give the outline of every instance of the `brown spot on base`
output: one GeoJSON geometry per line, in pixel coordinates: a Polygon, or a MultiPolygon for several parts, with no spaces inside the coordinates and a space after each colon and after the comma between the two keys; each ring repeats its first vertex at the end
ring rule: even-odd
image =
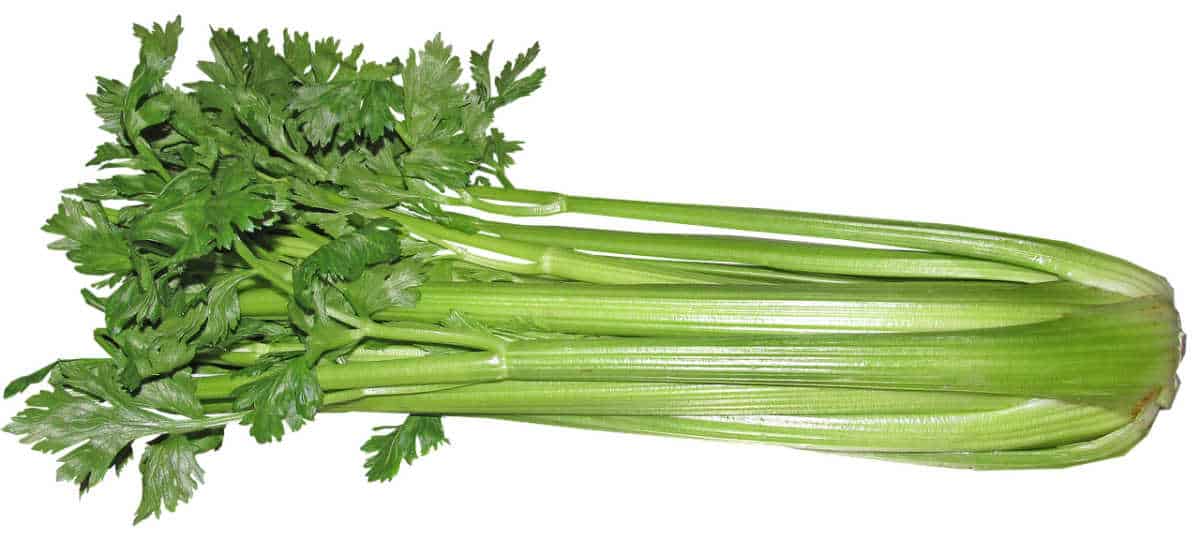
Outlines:
{"type": "Polygon", "coordinates": [[[1131,413],[1132,417],[1137,417],[1149,403],[1153,401],[1158,397],[1162,390],[1162,386],[1157,386],[1135,404],[1131,413]]]}

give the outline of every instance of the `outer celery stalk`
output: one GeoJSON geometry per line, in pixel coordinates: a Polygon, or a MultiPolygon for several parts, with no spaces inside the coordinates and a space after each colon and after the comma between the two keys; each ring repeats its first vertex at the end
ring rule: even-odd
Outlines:
{"type": "Polygon", "coordinates": [[[716,235],[660,234],[562,227],[518,225],[464,218],[480,230],[501,238],[597,252],[692,260],[742,263],[789,271],[895,278],[956,279],[998,280],[1032,283],[1056,280],[1056,276],[1040,271],[997,262],[910,250],[891,250],[716,235]]]}
{"type": "Polygon", "coordinates": [[[1062,278],[1124,294],[1133,297],[1151,295],[1171,296],[1171,288],[1163,278],[1122,259],[1064,242],[959,226],[776,210],[593,198],[525,190],[476,187],[468,189],[462,199],[448,200],[493,213],[517,216],[538,216],[569,212],[732,229],[845,240],[914,249],[1006,263],[1053,274],[1062,278]],[[502,204],[495,201],[518,204],[502,204]]]}
{"type": "Polygon", "coordinates": [[[815,450],[847,452],[901,452],[990,451],[1052,447],[1096,438],[1117,430],[1130,423],[1133,417],[1130,413],[1106,408],[1040,399],[1034,399],[1012,407],[968,413],[946,414],[835,416],[630,416],[530,415],[495,416],[503,419],[581,428],[647,434],[770,443],[815,450]]]}
{"type": "Polygon", "coordinates": [[[1122,456],[1134,447],[1149,431],[1159,411],[1158,405],[1149,404],[1129,423],[1109,433],[1095,439],[1053,447],[1028,450],[1012,450],[965,452],[960,451],[923,453],[857,453],[856,456],[944,467],[967,468],[984,470],[1005,469],[1027,469],[1065,467],[1122,456]]]}
{"type": "MultiPolygon", "coordinates": [[[[1008,469],[1061,468],[1121,456],[1133,448],[1149,431],[1159,410],[1154,403],[1135,406],[1125,423],[1104,434],[1090,439],[1044,447],[1000,450],[949,450],[926,452],[855,451],[847,453],[855,456],[947,467],[987,470],[1008,469]]],[[[505,416],[496,418],[568,427],[697,438],[722,439],[784,445],[805,449],[828,450],[819,444],[813,444],[777,421],[752,417],[730,418],[706,418],[700,421],[681,417],[575,416],[505,416]]],[[[1090,425],[1089,416],[1083,416],[1078,422],[1083,426],[1090,425]]],[[[1120,417],[1120,412],[1108,412],[1112,417],[1120,417]]],[[[930,431],[937,432],[937,425],[931,425],[930,431]]]]}

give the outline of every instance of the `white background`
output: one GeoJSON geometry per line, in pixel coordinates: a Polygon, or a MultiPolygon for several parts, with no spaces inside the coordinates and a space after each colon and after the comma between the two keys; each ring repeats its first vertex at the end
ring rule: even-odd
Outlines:
{"type": "MultiPolygon", "coordinates": [[[[529,141],[513,175],[525,187],[621,197],[746,205],[957,223],[1057,238],[1103,249],[1162,273],[1174,283],[1185,320],[1198,314],[1196,182],[1200,168],[1200,14],[1188,2],[870,2],[760,3],[742,0],[723,7],[609,1],[590,7],[512,2],[323,2],[318,4],[210,1],[189,3],[35,2],[9,8],[0,29],[4,164],[3,356],[0,374],[6,380],[60,356],[96,354],[89,332],[100,320],[77,297],[84,282],[36,229],[55,207],[57,191],[93,176],[83,165],[102,135],[84,97],[97,73],[127,79],[137,54],[128,26],[184,14],[185,32],[174,81],[196,79],[209,25],[251,31],[289,27],[367,44],[366,57],[387,60],[439,31],[462,52],[495,38],[502,57],[540,39],[550,76],[540,94],[504,111],[498,122],[509,135],[529,141]]],[[[328,416],[277,445],[256,446],[242,428],[233,428],[222,452],[201,458],[209,480],[180,512],[141,525],[141,532],[205,532],[269,528],[347,532],[486,531],[556,532],[901,530],[992,532],[1100,531],[1183,532],[1196,522],[1198,396],[1184,364],[1181,397],[1140,446],[1121,459],[1060,471],[979,473],[907,466],[766,447],[597,433],[475,420],[448,420],[452,445],[421,460],[390,484],[366,484],[358,448],[372,425],[398,421],[400,417],[328,416]]],[[[129,524],[139,491],[136,471],[107,481],[78,503],[73,488],[53,480],[54,461],[0,435],[0,498],[8,531],[112,531],[129,524]]],[[[11,400],[0,404],[5,420],[21,405],[11,400]]]]}

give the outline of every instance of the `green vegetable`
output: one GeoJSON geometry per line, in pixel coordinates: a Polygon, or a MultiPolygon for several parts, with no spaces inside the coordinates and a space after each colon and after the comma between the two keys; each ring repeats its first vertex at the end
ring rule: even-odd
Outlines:
{"type": "Polygon", "coordinates": [[[101,277],[83,299],[97,311],[99,358],[56,361],[9,384],[5,398],[47,382],[4,429],[39,451],[61,455],[58,476],[88,490],[141,452],[142,495],[135,523],[188,501],[204,478],[199,456],[220,447],[229,424],[243,425],[258,442],[274,442],[311,425],[322,413],[374,412],[386,422],[362,445],[368,481],[392,480],[417,458],[447,444],[442,415],[485,417],[598,430],[764,443],[897,461],[980,469],[1066,466],[1120,455],[1133,446],[1173,398],[1183,338],[1170,287],[1161,277],[1123,260],[1062,242],[954,226],[769,210],[580,197],[514,188],[511,169],[522,146],[493,125],[501,110],[541,88],[538,44],[496,69],[491,44],[461,60],[439,36],[385,63],[363,60],[363,49],[286,31],[277,47],[265,31],[247,39],[220,28],[211,33],[212,60],[199,63],[205,79],[177,86],[166,83],[182,28],[176,21],[134,29],[142,50],[128,83],[102,77],[90,99],[109,139],[88,163],[118,173],[71,188],[44,227],[80,273],[101,277]],[[543,217],[575,213],[703,226],[707,235],[679,235],[508,223],[487,216],[543,217]],[[836,239],[890,248],[810,243],[795,236],[836,239]],[[774,233],[774,239],[736,237],[728,229],[774,233]]]}

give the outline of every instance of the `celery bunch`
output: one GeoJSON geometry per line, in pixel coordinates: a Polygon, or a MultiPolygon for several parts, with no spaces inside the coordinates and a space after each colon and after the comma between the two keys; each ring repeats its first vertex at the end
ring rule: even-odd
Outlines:
{"type": "Polygon", "coordinates": [[[8,385],[6,397],[47,381],[5,429],[42,452],[62,453],[58,476],[87,490],[132,457],[134,443],[142,441],[143,494],[136,521],[187,502],[203,476],[196,457],[220,447],[226,425],[241,423],[260,443],[278,440],[327,411],[410,414],[363,445],[369,480],[391,480],[405,464],[445,443],[441,415],[473,416],[601,430],[766,443],[909,462],[984,469],[1066,466],[1121,455],[1138,441],[1173,397],[1183,339],[1168,283],[1130,262],[1066,243],[955,226],[769,210],[579,197],[513,188],[508,172],[521,145],[492,127],[497,111],[541,87],[537,44],[493,73],[490,44],[463,63],[439,37],[384,64],[362,60],[362,47],[342,50],[338,41],[285,32],[278,48],[265,31],[245,40],[229,30],[212,31],[213,60],[199,63],[207,78],[178,87],[165,83],[182,29],[177,21],[136,28],[141,59],[127,83],[102,77],[91,100],[111,138],[89,163],[118,173],[72,188],[44,227],[81,273],[103,277],[83,298],[104,316],[94,336],[105,357],[58,361],[8,385]],[[562,212],[706,226],[710,235],[675,235],[504,223],[495,216],[542,219],[562,212]],[[795,237],[823,238],[890,247],[816,244],[795,237]],[[773,233],[777,240],[732,236],[728,229],[773,233]]]}

